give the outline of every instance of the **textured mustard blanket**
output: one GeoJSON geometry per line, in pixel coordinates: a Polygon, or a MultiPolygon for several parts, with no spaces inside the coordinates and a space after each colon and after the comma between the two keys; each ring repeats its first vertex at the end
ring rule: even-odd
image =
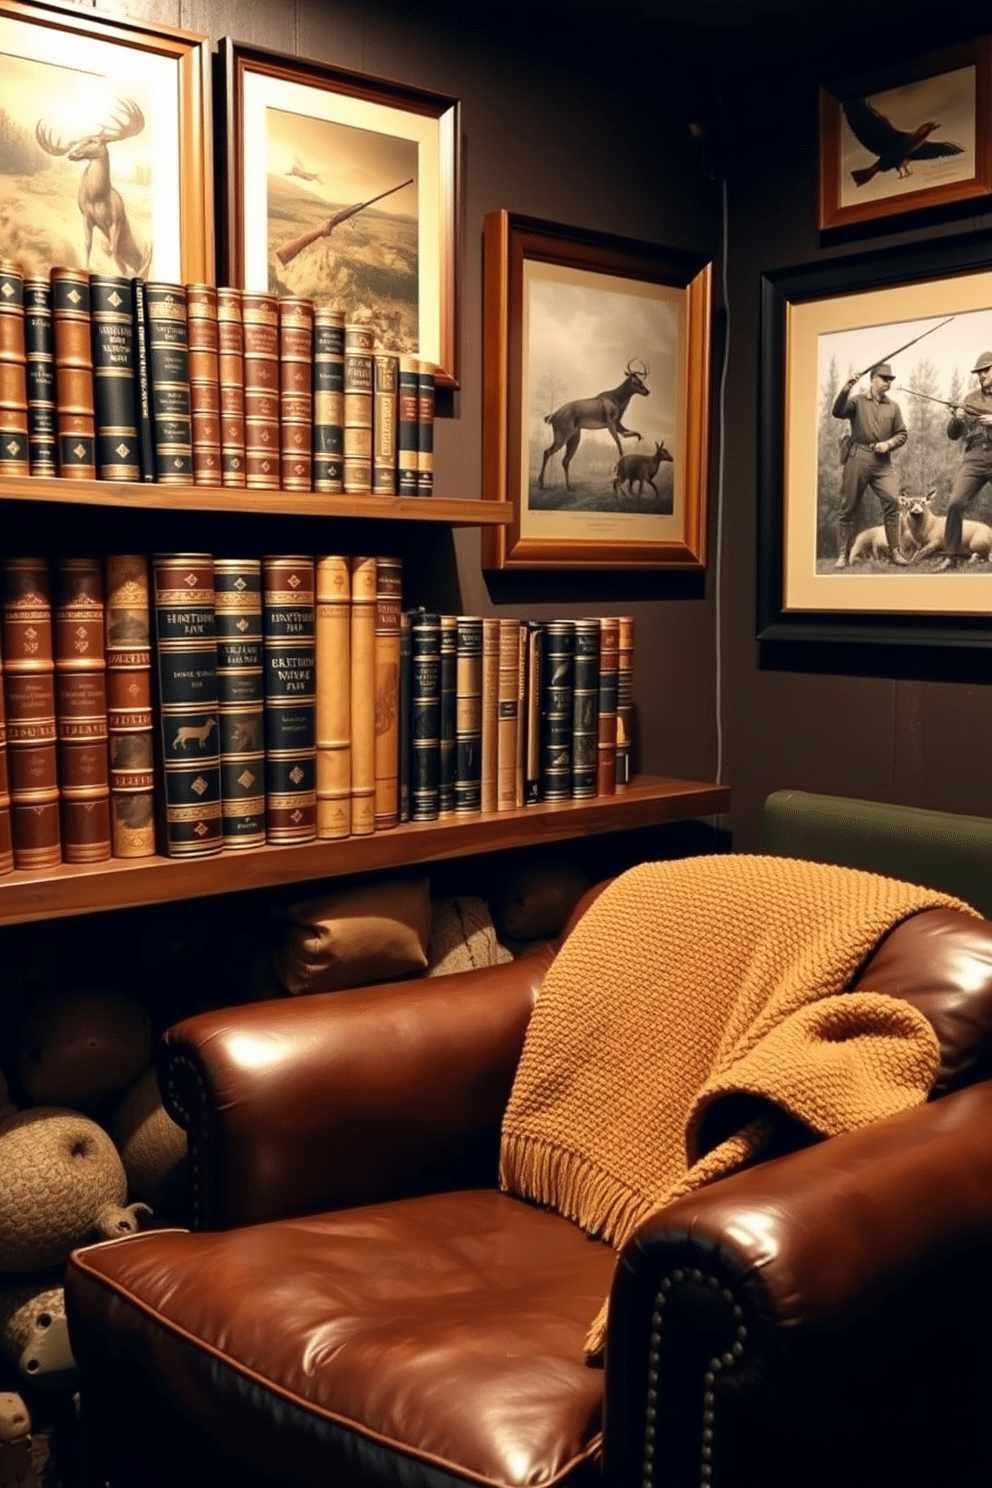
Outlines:
{"type": "MultiPolygon", "coordinates": [[[[776,1111],[825,1136],[864,1125],[924,1101],[938,1069],[939,1045],[925,1017],[905,1002],[866,990],[844,991],[873,947],[896,923],[928,907],[970,908],[947,895],[857,870],[782,858],[728,854],[641,865],[621,876],[590,906],[547,973],[529,1028],[502,1128],[501,1183],[505,1189],[553,1208],[619,1249],[637,1225],[656,1209],[756,1158],[770,1135],[776,1111]]],[[[590,1358],[603,1348],[606,1303],[586,1339],[590,1358]]]]}

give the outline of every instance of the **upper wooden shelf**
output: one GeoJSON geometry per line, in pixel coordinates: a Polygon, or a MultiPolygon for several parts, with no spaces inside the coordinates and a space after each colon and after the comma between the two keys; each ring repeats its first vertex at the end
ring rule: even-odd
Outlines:
{"type": "Polygon", "coordinates": [[[37,872],[17,871],[0,877],[0,926],[330,878],[605,834],[615,831],[721,814],[730,806],[730,789],[721,785],[660,777],[640,776],[618,794],[579,801],[554,802],[493,814],[474,814],[400,826],[365,837],[221,853],[210,857],[183,859],[156,857],[132,861],[117,859],[81,867],[65,865],[37,872]]]}
{"type": "Polygon", "coordinates": [[[223,487],[177,486],[151,482],[138,483],[31,476],[5,476],[0,479],[0,500],[38,501],[123,508],[263,513],[284,516],[300,515],[443,523],[456,526],[507,525],[511,519],[511,504],[470,499],[394,498],[361,494],[323,495],[314,493],[223,487]]]}

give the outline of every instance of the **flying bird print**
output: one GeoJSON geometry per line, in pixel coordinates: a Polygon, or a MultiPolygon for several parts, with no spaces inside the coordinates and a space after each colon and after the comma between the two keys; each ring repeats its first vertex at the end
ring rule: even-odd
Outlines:
{"type": "Polygon", "coordinates": [[[296,176],[306,181],[321,182],[321,175],[310,171],[304,168],[299,156],[294,156],[293,167],[284,173],[288,176],[296,176]]]}
{"type": "Polygon", "coordinates": [[[861,145],[877,159],[867,167],[852,170],[851,175],[859,187],[871,180],[877,173],[894,170],[901,179],[910,176],[909,162],[948,156],[963,153],[963,147],[953,142],[934,140],[929,137],[941,126],[935,121],[922,122],[915,130],[900,130],[865,98],[853,98],[842,103],[843,112],[853,133],[861,145]]]}

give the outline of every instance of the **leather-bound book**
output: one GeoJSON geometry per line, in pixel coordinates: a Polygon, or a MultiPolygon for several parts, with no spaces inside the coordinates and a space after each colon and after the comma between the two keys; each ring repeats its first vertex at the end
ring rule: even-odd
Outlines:
{"type": "Polygon", "coordinates": [[[498,749],[500,622],[497,618],[489,617],[482,620],[481,754],[481,808],[483,812],[496,812],[498,808],[498,749]]]}
{"type": "Polygon", "coordinates": [[[434,492],[434,432],[435,410],[435,369],[431,364],[421,361],[418,368],[418,437],[417,496],[430,498],[434,492]]]}
{"type": "Polygon", "coordinates": [[[351,698],[351,831],[353,835],[369,835],[375,831],[375,638],[377,591],[377,561],[375,557],[362,556],[351,558],[351,657],[350,676],[351,698]]]}
{"type": "Polygon", "coordinates": [[[256,558],[214,558],[215,611],[217,642],[218,714],[220,739],[223,842],[227,850],[260,847],[266,842],[263,631],[261,562],[256,558]]]}
{"type": "Polygon", "coordinates": [[[54,656],[63,860],[70,863],[102,862],[111,857],[111,823],[108,760],[108,722],[104,633],[103,566],[101,558],[73,557],[57,561],[54,615],[54,656]]]}
{"type": "Polygon", "coordinates": [[[12,836],[16,869],[43,869],[61,862],[51,595],[48,562],[42,558],[0,558],[4,670],[12,836]]]}
{"type": "Polygon", "coordinates": [[[419,384],[418,380],[419,360],[408,356],[400,356],[398,364],[397,391],[397,494],[401,497],[414,497],[418,495],[419,439],[419,384]]]}
{"type": "Polygon", "coordinates": [[[481,808],[482,658],[483,637],[481,617],[457,616],[456,640],[456,751],[455,814],[478,812],[481,808]]]}
{"type": "Polygon", "coordinates": [[[525,804],[525,775],[527,720],[526,712],[527,692],[528,631],[526,623],[522,621],[518,623],[518,697],[517,720],[517,744],[515,766],[515,806],[519,808],[525,804]]]}
{"type": "Polygon", "coordinates": [[[199,486],[216,487],[223,485],[220,415],[219,362],[219,331],[217,311],[217,291],[213,286],[195,283],[186,285],[193,468],[194,483],[199,486]]]}
{"type": "Polygon", "coordinates": [[[499,637],[498,646],[497,757],[496,810],[501,811],[514,809],[517,804],[517,755],[519,724],[520,646],[520,621],[510,618],[501,618],[498,622],[499,637]]]}
{"type": "Polygon", "coordinates": [[[275,555],[262,558],[263,590],[265,731],[266,839],[274,845],[312,841],[316,835],[315,650],[315,577],[313,556],[275,555]]]}
{"type": "Polygon", "coordinates": [[[622,616],[618,618],[617,699],[616,780],[616,786],[619,790],[629,785],[632,774],[631,758],[634,726],[633,673],[634,616],[622,616]]]}
{"type": "Polygon", "coordinates": [[[24,306],[24,281],[19,265],[9,260],[0,258],[0,475],[26,475],[30,474],[24,306]]]}
{"type": "Polygon", "coordinates": [[[225,487],[243,488],[246,482],[244,360],[244,341],[242,319],[241,291],[236,288],[222,287],[217,290],[219,406],[220,412],[222,483],[225,487]]]}
{"type": "Polygon", "coordinates": [[[393,556],[379,556],[376,561],[377,583],[375,649],[375,793],[374,827],[376,831],[387,830],[399,823],[399,794],[398,771],[399,727],[400,618],[402,607],[402,558],[393,556]]]}
{"type": "Polygon", "coordinates": [[[151,625],[148,559],[142,554],[111,554],[105,558],[105,641],[112,855],[123,859],[144,858],[155,854],[155,784],[151,625]]]}
{"type": "Polygon", "coordinates": [[[338,839],[349,836],[351,829],[351,578],[349,559],[342,555],[327,555],[316,558],[316,744],[317,838],[338,839]]]}
{"type": "Polygon", "coordinates": [[[333,494],[343,492],[343,429],[344,413],[343,390],[344,368],[344,312],[327,307],[316,307],[314,320],[313,419],[313,474],[315,491],[333,494]]]}
{"type": "Polygon", "coordinates": [[[142,471],[135,376],[133,294],[130,280],[122,276],[94,275],[90,279],[92,344],[97,476],[104,480],[137,482],[142,479],[142,471]]]}
{"type": "Polygon", "coordinates": [[[397,494],[397,397],[398,355],[376,352],[373,358],[373,429],[372,494],[392,497],[397,494]]]}
{"type": "Polygon", "coordinates": [[[71,479],[95,479],[95,421],[91,333],[89,272],[56,266],[51,272],[52,305],[57,417],[57,459],[59,476],[71,479]]]}
{"type": "Polygon", "coordinates": [[[24,276],[24,316],[30,474],[41,476],[55,476],[57,472],[57,417],[52,318],[51,285],[49,274],[33,274],[24,276]]]}
{"type": "Polygon", "coordinates": [[[311,491],[313,470],[312,441],[314,305],[311,299],[292,296],[280,296],[278,302],[279,324],[281,461],[281,487],[289,491],[311,491]]]}
{"type": "Polygon", "coordinates": [[[374,333],[371,326],[346,324],[344,334],[343,433],[343,490],[350,493],[370,493],[372,484],[373,372],[374,333]]]}
{"type": "Polygon", "coordinates": [[[192,432],[186,290],[183,285],[163,282],[145,282],[145,299],[151,408],[156,480],[164,484],[191,485],[193,479],[192,432]]]}
{"type": "Polygon", "coordinates": [[[439,816],[452,815],[455,811],[457,677],[457,637],[458,617],[454,615],[440,615],[440,695],[439,718],[439,816]]]}
{"type": "Polygon", "coordinates": [[[524,715],[526,737],[524,755],[524,805],[533,805],[541,800],[541,711],[542,663],[544,644],[544,623],[536,620],[525,621],[527,658],[526,665],[526,695],[524,715]]]}
{"type": "Polygon", "coordinates": [[[563,800],[571,798],[574,653],[574,623],[570,620],[557,619],[545,621],[541,693],[541,781],[540,792],[542,800],[563,800]]]}
{"type": "Polygon", "coordinates": [[[279,489],[280,480],[279,373],[279,342],[278,297],[271,294],[241,291],[243,333],[246,484],[249,489],[279,489]]]}
{"type": "Polygon", "coordinates": [[[422,609],[411,610],[411,742],[410,775],[411,821],[435,820],[439,814],[439,724],[440,702],[440,616],[422,609]]]}
{"type": "Polygon", "coordinates": [[[400,669],[399,692],[399,818],[401,823],[409,822],[411,813],[410,796],[411,699],[411,625],[409,612],[403,611],[400,618],[400,669]]]}
{"type": "Polygon", "coordinates": [[[571,785],[573,799],[584,799],[596,795],[599,678],[600,626],[598,617],[577,619],[574,623],[574,644],[571,785]]]}
{"type": "Polygon", "coordinates": [[[619,621],[616,617],[600,617],[600,666],[597,732],[597,795],[614,794],[616,789],[617,698],[618,674],[619,621]]]}
{"type": "Polygon", "coordinates": [[[210,554],[154,554],[153,579],[159,686],[159,715],[162,744],[165,848],[170,857],[189,857],[215,854],[223,848],[213,561],[210,554]]]}
{"type": "Polygon", "coordinates": [[[148,345],[148,325],[145,280],[138,275],[131,279],[133,310],[133,342],[137,425],[139,436],[140,458],[143,481],[152,482],[156,479],[156,469],[151,396],[151,374],[148,345]]]}
{"type": "Polygon", "coordinates": [[[13,871],[14,861],[11,820],[11,798],[10,793],[5,702],[2,681],[2,662],[0,662],[0,875],[13,871]]]}

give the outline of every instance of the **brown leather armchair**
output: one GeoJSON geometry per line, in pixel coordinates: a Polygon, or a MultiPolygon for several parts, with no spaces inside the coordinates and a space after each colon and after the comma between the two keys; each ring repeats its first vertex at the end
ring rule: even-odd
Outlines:
{"type": "Polygon", "coordinates": [[[481,972],[209,1012],[170,1029],[160,1059],[168,1106],[189,1130],[197,1229],[154,1231],[77,1251],[68,1269],[67,1304],[94,1484],[266,1483],[403,1488],[536,1488],[557,1483],[642,1488],[751,1484],[755,1488],[943,1488],[991,1481],[992,923],[933,909],[904,922],[879,944],[855,983],[910,999],[932,1020],[943,1053],[931,1103],[863,1130],[778,1155],[671,1205],[636,1232],[615,1266],[605,1367],[583,1363],[582,1338],[614,1271],[615,1255],[562,1218],[497,1190],[499,1126],[534,999],[553,950],[481,972]]]}

